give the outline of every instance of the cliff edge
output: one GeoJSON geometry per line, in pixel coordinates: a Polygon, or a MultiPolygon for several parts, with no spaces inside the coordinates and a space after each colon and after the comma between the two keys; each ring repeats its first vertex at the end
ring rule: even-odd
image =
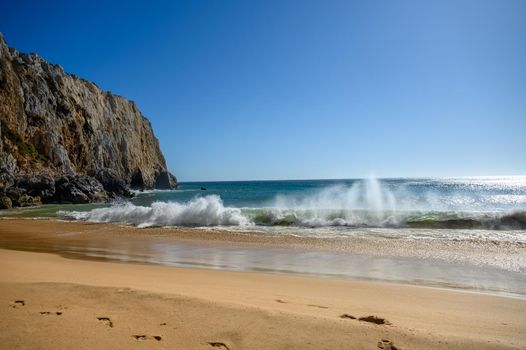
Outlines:
{"type": "Polygon", "coordinates": [[[128,189],[168,189],[177,187],[177,180],[167,169],[164,158],[150,123],[141,113],[134,102],[102,90],[93,83],[64,72],[63,68],[58,65],[49,63],[36,54],[25,54],[8,47],[0,32],[0,207],[19,206],[43,203],[84,203],[131,195],[128,189]]]}

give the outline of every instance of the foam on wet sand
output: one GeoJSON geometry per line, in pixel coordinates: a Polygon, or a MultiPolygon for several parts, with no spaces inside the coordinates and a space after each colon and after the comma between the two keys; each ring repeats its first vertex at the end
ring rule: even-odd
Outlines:
{"type": "MultiPolygon", "coordinates": [[[[523,348],[526,343],[526,300],[518,298],[511,298],[459,291],[373,282],[209,270],[69,259],[51,254],[2,250],[0,256],[2,267],[0,274],[0,302],[6,306],[0,317],[0,342],[7,348],[95,348],[135,348],[148,344],[159,348],[210,349],[236,349],[333,348],[470,349],[523,348]]],[[[1,238],[17,232],[29,232],[39,226],[63,236],[70,238],[99,230],[111,235],[125,235],[118,226],[52,222],[47,228],[45,222],[33,220],[17,221],[17,225],[5,226],[10,220],[2,220],[1,238]]],[[[30,239],[21,233],[20,241],[30,239]]]]}

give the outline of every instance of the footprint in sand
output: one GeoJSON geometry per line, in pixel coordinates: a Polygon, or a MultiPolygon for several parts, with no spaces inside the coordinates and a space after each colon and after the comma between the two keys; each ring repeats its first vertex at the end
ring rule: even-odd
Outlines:
{"type": "Polygon", "coordinates": [[[279,303],[283,303],[284,304],[289,302],[279,299],[274,300],[279,303]]]}
{"type": "Polygon", "coordinates": [[[43,315],[53,315],[53,314],[58,316],[62,315],[62,312],[55,312],[45,311],[41,311],[40,314],[43,315]]]}
{"type": "Polygon", "coordinates": [[[113,323],[110,318],[106,317],[97,317],[97,320],[103,324],[111,328],[113,328],[113,323]]]}
{"type": "Polygon", "coordinates": [[[212,347],[220,348],[224,349],[229,350],[229,348],[225,343],[219,342],[209,342],[208,345],[210,345],[212,347]]]}
{"type": "MultiPolygon", "coordinates": [[[[359,317],[358,320],[360,321],[372,323],[379,325],[392,325],[389,321],[384,318],[379,317],[375,316],[365,316],[363,317],[359,317]]],[[[353,320],[358,319],[354,316],[349,314],[343,314],[339,316],[341,317],[339,318],[347,319],[351,319],[353,320]]]]}
{"type": "Polygon", "coordinates": [[[386,319],[375,316],[364,316],[366,317],[361,317],[357,319],[360,321],[374,323],[378,325],[390,325],[392,324],[388,321],[386,319]]]}
{"type": "Polygon", "coordinates": [[[13,301],[10,305],[11,307],[16,308],[18,307],[25,306],[25,301],[23,300],[17,300],[13,301]]]}
{"type": "Polygon", "coordinates": [[[380,349],[387,350],[401,350],[401,348],[394,345],[393,342],[386,339],[383,339],[377,343],[377,347],[380,349]]]}
{"type": "Polygon", "coordinates": [[[161,341],[162,339],[162,337],[161,336],[157,336],[141,335],[134,335],[132,336],[135,340],[140,341],[152,340],[161,341]]]}

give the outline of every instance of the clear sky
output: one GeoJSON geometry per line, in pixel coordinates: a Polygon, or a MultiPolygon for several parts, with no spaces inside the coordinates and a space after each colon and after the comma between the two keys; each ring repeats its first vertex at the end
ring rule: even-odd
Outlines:
{"type": "Polygon", "coordinates": [[[382,177],[426,176],[512,175],[526,174],[526,1],[495,0],[451,1],[360,1],[256,0],[128,1],[4,1],[0,13],[0,29],[9,45],[23,51],[36,52],[51,62],[61,64],[65,70],[97,83],[100,87],[136,101],[143,114],[151,120],[170,168],[181,181],[201,180],[287,179],[364,177],[372,174],[382,177]]]}

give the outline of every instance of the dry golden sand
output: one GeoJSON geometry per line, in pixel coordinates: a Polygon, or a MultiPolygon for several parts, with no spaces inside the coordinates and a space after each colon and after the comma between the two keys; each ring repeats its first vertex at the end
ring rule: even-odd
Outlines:
{"type": "MultiPolygon", "coordinates": [[[[526,300],[458,291],[372,282],[323,279],[254,273],[218,271],[70,259],[51,254],[0,249],[0,349],[132,349],[137,348],[188,349],[378,349],[378,343],[388,339],[401,349],[477,349],[526,348],[526,300]],[[346,317],[340,318],[345,314],[358,318],[373,315],[387,320],[390,324],[376,324],[346,317]]],[[[30,232],[58,232],[64,236],[89,226],[104,230],[110,234],[118,234],[122,228],[115,225],[84,225],[77,223],[43,222],[32,220],[0,220],[0,236],[18,234],[21,240],[35,239],[30,232]]]]}

